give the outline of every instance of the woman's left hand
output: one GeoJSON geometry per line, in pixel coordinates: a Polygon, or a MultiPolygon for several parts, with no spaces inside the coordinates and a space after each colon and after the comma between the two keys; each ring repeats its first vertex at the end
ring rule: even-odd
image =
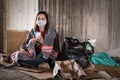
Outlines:
{"type": "Polygon", "coordinates": [[[57,58],[57,51],[56,53],[53,49],[52,51],[52,54],[51,55],[56,58],[57,58]]]}

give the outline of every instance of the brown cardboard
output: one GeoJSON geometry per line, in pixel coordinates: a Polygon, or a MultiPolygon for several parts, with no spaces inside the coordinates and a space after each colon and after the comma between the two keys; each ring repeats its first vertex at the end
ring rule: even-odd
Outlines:
{"type": "Polygon", "coordinates": [[[21,45],[24,41],[25,40],[28,33],[29,32],[24,30],[24,31],[11,30],[7,30],[7,53],[10,54],[11,54],[16,51],[19,50],[21,45]]]}

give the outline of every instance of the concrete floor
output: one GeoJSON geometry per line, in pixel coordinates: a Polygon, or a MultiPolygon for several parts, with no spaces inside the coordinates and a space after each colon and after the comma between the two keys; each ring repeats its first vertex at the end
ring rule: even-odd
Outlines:
{"type": "MultiPolygon", "coordinates": [[[[0,80],[48,80],[48,78],[53,78],[52,77],[52,72],[51,70],[47,68],[48,70],[45,71],[44,68],[38,69],[32,69],[24,68],[20,67],[11,69],[4,69],[2,65],[1,66],[2,62],[0,60],[1,65],[0,63],[0,80]]],[[[106,66],[98,65],[94,65],[94,68],[88,67],[92,69],[86,69],[85,71],[87,75],[87,80],[98,80],[96,79],[95,78],[97,77],[98,79],[98,76],[96,73],[100,71],[104,71],[108,73],[111,77],[115,78],[117,78],[112,80],[120,80],[120,67],[114,67],[106,66]]],[[[106,80],[102,78],[101,79],[99,75],[99,77],[100,78],[99,80],[106,80]]],[[[51,80],[53,79],[49,79],[51,80]]]]}
{"type": "MultiPolygon", "coordinates": [[[[49,70],[44,72],[43,70],[43,72],[37,71],[36,73],[36,70],[33,70],[31,71],[32,70],[26,71],[25,67],[24,70],[20,70],[23,68],[19,68],[15,69],[17,68],[7,69],[3,68],[2,64],[1,66],[0,64],[0,80],[49,80],[48,78],[52,78],[52,71],[49,70]]],[[[96,74],[96,72],[101,71],[106,71],[111,77],[116,78],[112,80],[120,80],[120,68],[113,67],[109,67],[97,65],[94,67],[97,67],[93,70],[85,70],[85,71],[87,74],[87,80],[98,80],[96,79],[102,80],[106,80],[102,78],[96,74]]],[[[50,79],[51,80],[53,79],[50,79]]]]}
{"type": "Polygon", "coordinates": [[[0,80],[40,80],[36,78],[21,72],[16,69],[4,69],[2,65],[0,65],[0,80]]]}
{"type": "MultiPolygon", "coordinates": [[[[8,69],[4,68],[4,65],[10,64],[9,63],[3,62],[2,57],[3,54],[0,54],[0,80],[46,80],[47,78],[51,78],[52,76],[52,70],[51,72],[50,68],[46,67],[47,68],[33,68],[35,69],[32,68],[18,67],[8,69]]],[[[40,66],[43,67],[44,67],[44,65],[40,66]]]]}

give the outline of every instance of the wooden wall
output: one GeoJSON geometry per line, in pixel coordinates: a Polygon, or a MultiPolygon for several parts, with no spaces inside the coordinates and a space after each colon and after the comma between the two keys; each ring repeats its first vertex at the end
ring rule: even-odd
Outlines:
{"type": "Polygon", "coordinates": [[[120,55],[120,0],[110,0],[109,5],[109,15],[108,20],[109,24],[107,25],[109,25],[108,30],[108,40],[109,38],[108,42],[110,43],[108,43],[111,50],[110,49],[110,53],[114,54],[112,55],[117,54],[119,57],[120,55]]]}
{"type": "MultiPolygon", "coordinates": [[[[1,1],[4,3],[2,3],[3,5],[3,18],[4,18],[3,21],[4,35],[3,33],[4,37],[3,51],[7,52],[7,46],[8,48],[7,43],[7,30],[21,30],[19,31],[26,30],[31,30],[32,27],[33,29],[35,17],[38,11],[38,0],[4,0],[0,0],[1,1]]],[[[0,1],[0,5],[1,3],[0,1]]],[[[2,6],[2,5],[1,5],[0,6],[2,6]]]]}
{"type": "Polygon", "coordinates": [[[30,30],[34,25],[34,23],[35,17],[38,11],[38,0],[3,0],[4,2],[5,21],[6,27],[8,31],[9,28],[9,30],[13,29],[11,30],[30,30]]]}
{"type": "Polygon", "coordinates": [[[3,51],[3,2],[4,1],[0,0],[0,51],[3,51]]]}
{"type": "MultiPolygon", "coordinates": [[[[119,37],[120,31],[120,26],[119,28],[120,20],[120,9],[119,11],[120,4],[120,0],[39,0],[39,10],[44,10],[48,12],[50,21],[50,26],[56,28],[57,32],[58,31],[60,42],[61,43],[63,42],[63,38],[68,36],[69,37],[75,37],[82,41],[86,41],[88,39],[97,39],[95,50],[98,51],[104,51],[111,52],[112,50],[119,49],[120,47],[120,40],[119,42],[120,36],[119,37]]],[[[120,54],[120,49],[119,52],[120,54]]]]}
{"type": "MultiPolygon", "coordinates": [[[[55,28],[57,30],[59,37],[60,44],[61,46],[64,38],[65,37],[75,37],[79,39],[81,41],[85,41],[88,39],[97,39],[95,50],[98,51],[106,51],[110,53],[113,52],[115,53],[117,50],[117,53],[120,53],[120,40],[119,42],[120,36],[120,26],[119,28],[120,20],[120,9],[119,11],[120,4],[120,0],[4,0],[0,0],[0,11],[3,9],[1,9],[2,1],[4,2],[4,19],[5,27],[8,29],[27,30],[31,29],[31,26],[32,28],[35,17],[35,16],[38,11],[38,6],[39,8],[39,10],[43,10],[47,11],[49,15],[50,25],[50,26],[55,28]]],[[[0,15],[1,15],[2,12],[0,12],[0,15]]],[[[1,25],[1,21],[0,21],[0,25],[1,25]]],[[[3,19],[1,18],[0,18],[0,20],[3,19]]]]}

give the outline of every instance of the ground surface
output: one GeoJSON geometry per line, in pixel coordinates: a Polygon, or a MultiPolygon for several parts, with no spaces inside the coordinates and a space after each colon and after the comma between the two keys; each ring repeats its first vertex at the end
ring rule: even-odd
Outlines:
{"type": "Polygon", "coordinates": [[[2,65],[0,65],[0,80],[38,80],[38,79],[29,75],[23,73],[15,69],[4,69],[2,65]]]}
{"type": "MultiPolygon", "coordinates": [[[[11,69],[5,69],[3,65],[5,65],[4,62],[3,63],[1,59],[0,62],[0,80],[59,80],[57,79],[49,79],[53,77],[52,74],[52,72],[49,68],[47,71],[46,67],[44,70],[44,68],[36,69],[32,69],[19,67],[11,69]]],[[[99,77],[99,80],[106,80],[100,77],[100,76],[98,77],[98,75],[96,73],[100,71],[104,71],[108,73],[111,77],[115,78],[117,78],[112,80],[120,80],[120,67],[115,67],[105,66],[99,65],[95,65],[93,69],[89,69],[84,71],[87,73],[87,80],[95,80],[96,76],[97,76],[98,79],[99,77]]]]}

